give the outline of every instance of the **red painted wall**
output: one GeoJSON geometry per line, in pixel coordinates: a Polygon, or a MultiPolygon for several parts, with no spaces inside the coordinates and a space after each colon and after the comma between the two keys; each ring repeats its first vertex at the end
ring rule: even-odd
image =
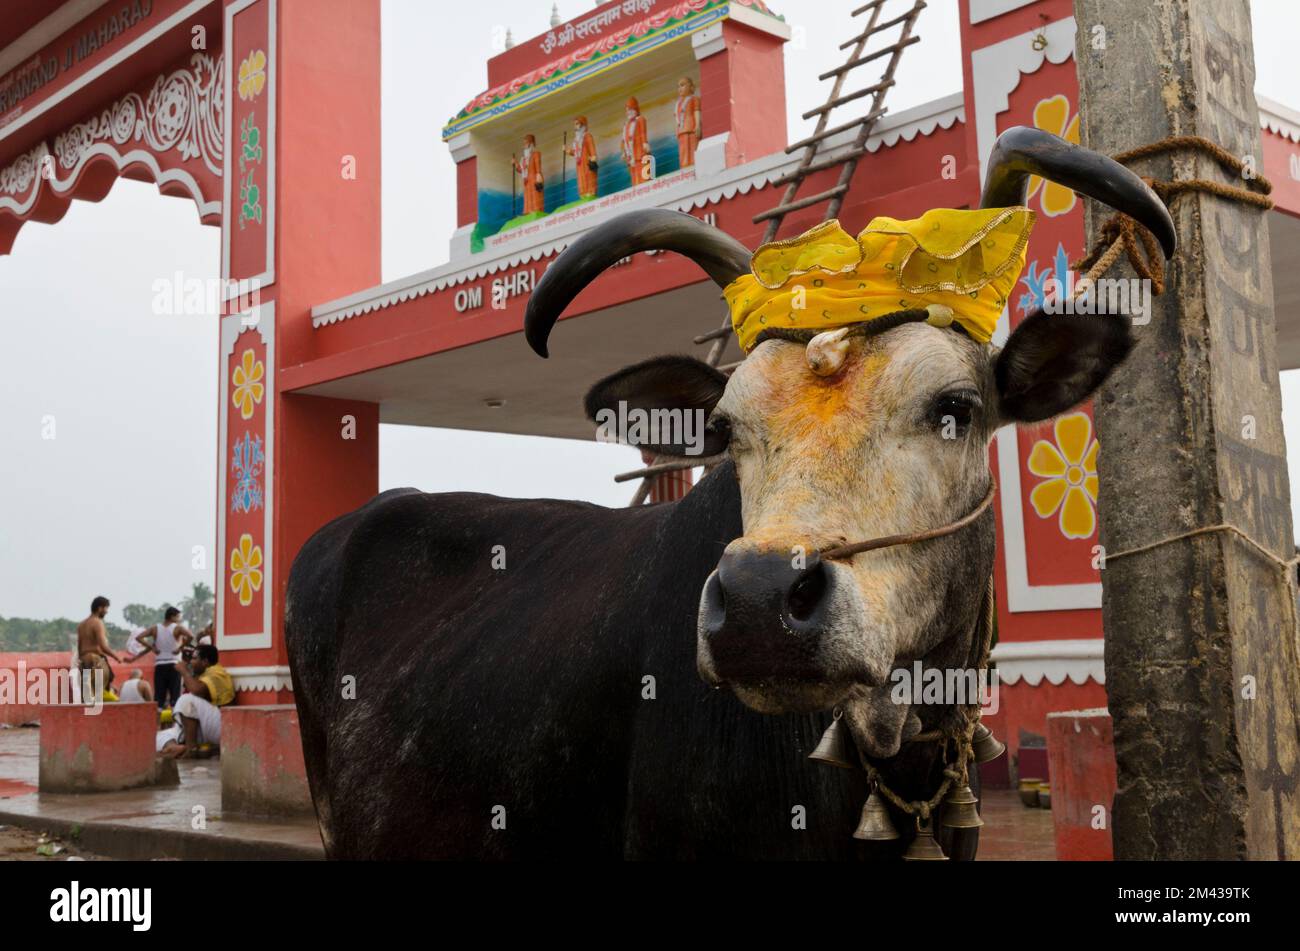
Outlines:
{"type": "MultiPolygon", "coordinates": [[[[39,670],[47,690],[53,688],[52,675],[70,668],[70,651],[55,652],[0,652],[0,671],[12,671],[12,674],[0,673],[5,682],[0,685],[0,724],[16,725],[39,720],[41,704],[15,703],[4,693],[12,687],[21,692],[12,699],[30,699],[34,695],[24,686],[28,673],[39,670]]],[[[111,664],[115,678],[113,687],[118,690],[133,669],[141,670],[142,676],[152,684],[153,671],[152,654],[130,665],[111,664]]],[[[46,696],[46,703],[61,698],[46,696]]]]}
{"type": "Polygon", "coordinates": [[[315,344],[308,311],[315,304],[381,281],[381,143],[380,110],[374,107],[380,97],[380,14],[378,0],[282,0],[279,4],[279,75],[276,244],[277,280],[271,291],[277,299],[277,346],[279,366],[288,367],[312,358],[315,344]],[[356,179],[344,178],[343,163],[348,155],[355,160],[356,179]]]}
{"type": "MultiPolygon", "coordinates": [[[[788,143],[785,90],[783,40],[727,19],[723,24],[723,35],[727,45],[727,51],[709,59],[724,58],[727,72],[726,82],[727,98],[730,103],[730,122],[716,125],[709,123],[709,113],[702,108],[705,136],[730,129],[726,150],[727,166],[741,164],[784,150],[788,143]]],[[[705,103],[718,96],[720,91],[706,88],[703,98],[705,103]]]]}
{"type": "Polygon", "coordinates": [[[1007,755],[1013,771],[1018,757],[1022,730],[1041,736],[1047,736],[1047,714],[1054,712],[1105,707],[1107,700],[1104,686],[1091,680],[1079,685],[1067,680],[1054,686],[1044,679],[1037,687],[1024,680],[1011,684],[999,684],[999,711],[995,714],[985,714],[981,719],[1007,746],[1007,755]]]}
{"type": "MultiPolygon", "coordinates": [[[[556,46],[548,53],[541,45],[552,27],[526,38],[520,36],[530,25],[541,25],[547,21],[541,19],[548,10],[545,4],[535,4],[534,20],[518,26],[513,32],[516,45],[492,57],[487,63],[487,88],[491,89],[565,56],[595,41],[625,29],[653,14],[673,6],[678,0],[655,0],[649,9],[626,13],[620,9],[619,19],[603,28],[599,33],[592,33],[562,46],[556,46]]],[[[588,3],[580,4],[578,14],[561,24],[557,31],[562,30],[565,23],[576,23],[623,4],[623,0],[593,6],[588,3]]]]}
{"type": "Polygon", "coordinates": [[[456,164],[457,228],[476,222],[478,218],[477,157],[471,157],[456,164]]]}
{"type": "Polygon", "coordinates": [[[1263,159],[1262,173],[1274,186],[1270,195],[1277,209],[1300,218],[1300,144],[1267,130],[1261,130],[1263,159]]]}
{"type": "Polygon", "coordinates": [[[157,710],[153,703],[106,703],[93,715],[82,705],[49,705],[42,709],[39,742],[40,784],[43,790],[53,776],[62,782],[52,791],[65,792],[62,783],[70,783],[79,789],[107,791],[146,784],[154,774],[157,710]]]}

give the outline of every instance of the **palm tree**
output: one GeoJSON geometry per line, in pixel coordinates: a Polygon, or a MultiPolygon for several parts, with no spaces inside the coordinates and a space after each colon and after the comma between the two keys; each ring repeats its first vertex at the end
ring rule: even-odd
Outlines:
{"type": "Polygon", "coordinates": [[[199,630],[207,625],[213,620],[215,604],[213,591],[204,583],[198,582],[193,584],[190,596],[182,600],[180,606],[189,627],[193,630],[199,630]]]}

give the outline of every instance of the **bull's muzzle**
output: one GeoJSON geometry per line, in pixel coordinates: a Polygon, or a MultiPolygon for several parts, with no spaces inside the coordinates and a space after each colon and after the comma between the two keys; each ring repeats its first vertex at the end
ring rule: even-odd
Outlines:
{"type": "Polygon", "coordinates": [[[789,552],[745,550],[725,553],[702,593],[700,622],[701,650],[708,650],[711,670],[717,680],[730,683],[757,683],[774,679],[785,680],[818,679],[826,675],[821,663],[822,638],[827,622],[827,605],[831,602],[835,580],[815,551],[798,560],[789,552]]]}

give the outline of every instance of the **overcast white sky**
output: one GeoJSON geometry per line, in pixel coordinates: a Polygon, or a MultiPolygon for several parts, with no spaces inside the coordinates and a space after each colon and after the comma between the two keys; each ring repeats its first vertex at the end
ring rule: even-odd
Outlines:
{"type": "MultiPolygon", "coordinates": [[[[159,316],[151,313],[152,284],[161,277],[215,279],[219,264],[218,229],[200,226],[193,203],[159,196],[154,186],[122,180],[100,204],[77,202],[57,225],[26,224],[11,255],[0,258],[0,403],[0,616],[83,617],[93,596],[103,593],[114,601],[110,619],[121,623],[120,608],[131,601],[154,604],[183,597],[194,580],[212,584],[213,570],[191,568],[193,546],[211,546],[215,531],[216,318],[159,316]]],[[[548,29],[550,0],[483,0],[475,4],[383,0],[383,275],[386,281],[443,263],[454,222],[454,167],[438,135],[443,122],[486,85],[485,61],[508,26],[519,41],[548,29]]],[[[612,474],[635,466],[639,457],[629,448],[591,443],[385,426],[381,436],[381,488],[410,484],[432,491],[472,489],[500,494],[583,498],[611,505],[625,504],[633,489],[611,483],[612,474]]],[[[805,125],[797,116],[826,98],[816,75],[842,58],[837,45],[851,34],[849,11],[862,0],[769,0],[797,30],[785,56],[792,139],[805,125]]],[[[888,105],[895,112],[961,89],[956,0],[932,0],[917,29],[924,41],[905,55],[888,105]]],[[[1294,57],[1283,45],[1300,35],[1300,5],[1290,0],[1253,0],[1259,93],[1300,109],[1294,57]]],[[[1283,379],[1294,498],[1300,490],[1300,380],[1283,379]]],[[[560,0],[559,13],[567,19],[596,5],[589,0],[560,0]]]]}

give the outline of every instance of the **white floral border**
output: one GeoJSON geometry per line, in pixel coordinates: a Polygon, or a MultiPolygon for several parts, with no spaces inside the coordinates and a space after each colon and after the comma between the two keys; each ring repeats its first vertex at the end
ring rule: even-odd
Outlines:
{"type": "Polygon", "coordinates": [[[207,198],[195,177],[183,168],[163,169],[156,156],[174,150],[185,160],[201,159],[207,169],[219,177],[222,173],[224,103],[219,91],[224,59],[197,52],[191,56],[190,66],[157,77],[147,97],[132,92],[122,97],[93,118],[73,125],[54,138],[53,150],[44,140],[0,171],[0,209],[23,219],[39,200],[42,177],[57,197],[67,200],[75,198],[73,186],[89,162],[100,158],[111,160],[119,173],[129,166],[146,166],[158,187],[179,183],[197,204],[201,219],[221,214],[222,200],[207,198]],[[123,148],[138,142],[146,148],[123,148]]]}

